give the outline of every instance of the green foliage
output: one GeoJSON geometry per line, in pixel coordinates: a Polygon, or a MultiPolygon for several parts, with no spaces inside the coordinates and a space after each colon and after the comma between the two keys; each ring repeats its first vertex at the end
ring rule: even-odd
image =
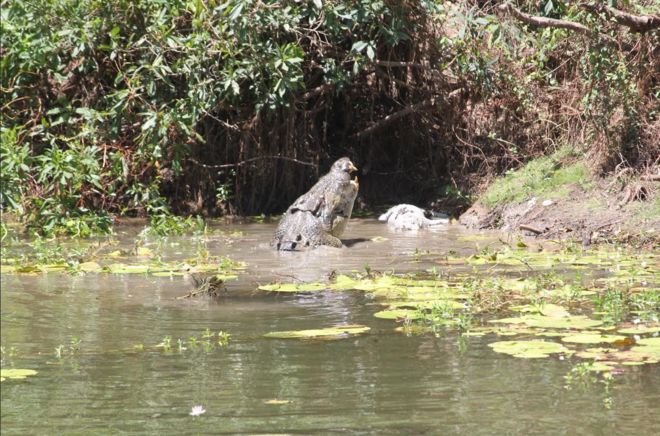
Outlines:
{"type": "MultiPolygon", "coordinates": [[[[23,0],[3,3],[2,64],[3,114],[8,122],[2,131],[2,188],[0,203],[11,209],[28,212],[24,220],[44,234],[63,233],[83,236],[109,230],[102,212],[143,213],[150,207],[162,207],[161,168],[179,175],[191,145],[205,141],[198,133],[199,122],[219,108],[247,107],[256,112],[291,106],[297,94],[306,90],[305,76],[313,63],[319,67],[328,83],[343,84],[365,67],[364,59],[373,59],[378,39],[392,46],[407,38],[404,22],[383,1],[347,2],[336,5],[319,2],[280,5],[243,0],[217,2],[144,0],[136,1],[102,2],[97,0],[36,2],[23,0]],[[327,42],[319,46],[302,33],[320,36],[311,26],[322,26],[327,42]],[[337,56],[325,56],[328,50],[336,51],[337,56]]],[[[219,179],[216,194],[219,201],[228,202],[232,196],[232,186],[219,179]]],[[[154,227],[176,227],[169,218],[162,218],[154,227]]]]}
{"type": "Polygon", "coordinates": [[[26,143],[21,143],[19,137],[21,130],[19,126],[15,126],[12,128],[1,127],[0,132],[0,204],[5,204],[12,209],[22,212],[22,198],[25,194],[27,190],[27,184],[30,171],[31,159],[29,147],[26,143]]]}
{"type": "Polygon", "coordinates": [[[141,236],[160,236],[181,235],[189,232],[199,234],[206,232],[206,225],[202,217],[181,217],[172,215],[167,211],[163,212],[150,214],[150,225],[141,232],[141,236]]]}
{"type": "MultiPolygon", "coordinates": [[[[268,155],[322,158],[344,151],[349,136],[402,107],[432,98],[444,104],[435,111],[418,111],[411,130],[408,117],[401,120],[408,138],[385,132],[373,154],[411,174],[421,161],[433,161],[433,173],[443,174],[508,169],[558,143],[576,143],[583,130],[609,159],[641,164],[654,158],[653,148],[644,142],[645,131],[658,115],[649,105],[654,93],[644,82],[652,71],[652,47],[658,46],[657,35],[624,33],[603,15],[586,13],[575,4],[559,0],[519,1],[520,8],[532,14],[575,21],[621,40],[621,50],[596,36],[577,37],[566,29],[529,29],[468,2],[386,2],[379,0],[320,2],[149,0],[103,2],[98,0],[2,1],[2,57],[0,64],[2,123],[0,203],[4,209],[17,211],[31,228],[41,233],[85,236],[110,231],[108,214],[161,215],[182,210],[185,199],[203,191],[206,206],[222,204],[223,211],[240,209],[241,202],[255,202],[258,212],[291,198],[273,198],[272,192],[299,185],[300,168],[292,177],[282,170],[237,166],[236,172],[216,173],[192,165],[191,153],[224,163],[268,155]],[[457,104],[445,105],[445,98],[452,89],[465,89],[457,104]],[[407,160],[400,155],[401,143],[412,146],[407,160]],[[192,186],[178,189],[182,177],[192,186]],[[569,111],[559,102],[574,101],[569,111]]],[[[649,7],[645,1],[620,6],[642,13],[649,7]]],[[[158,218],[155,227],[177,227],[167,218],[158,218]]],[[[364,146],[350,144],[347,150],[361,156],[364,146]]],[[[559,176],[577,177],[578,172],[559,176]]]]}

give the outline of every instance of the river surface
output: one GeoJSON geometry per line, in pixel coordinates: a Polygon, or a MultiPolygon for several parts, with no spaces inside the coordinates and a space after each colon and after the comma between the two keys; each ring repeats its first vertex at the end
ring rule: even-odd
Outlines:
{"type": "MultiPolygon", "coordinates": [[[[487,337],[462,337],[455,331],[409,337],[394,331],[394,322],[372,317],[381,308],[362,292],[331,292],[285,296],[252,292],[260,283],[325,280],[334,271],[345,273],[366,269],[401,272],[449,268],[432,263],[419,253],[468,255],[488,243],[455,226],[415,233],[391,231],[373,219],[352,220],[344,238],[349,246],[342,249],[324,248],[304,253],[276,253],[267,246],[276,224],[239,224],[216,227],[206,237],[171,237],[164,243],[148,245],[166,260],[186,260],[202,250],[248,263],[238,280],[228,284],[228,297],[176,300],[191,288],[183,277],[158,277],[134,274],[50,274],[1,276],[1,338],[4,349],[3,368],[33,368],[39,373],[26,379],[1,382],[1,434],[290,434],[568,434],[660,434],[660,364],[635,367],[616,377],[607,389],[600,381],[580,389],[566,389],[564,377],[576,363],[566,359],[518,359],[491,351],[487,337]],[[332,341],[269,340],[262,335],[272,331],[320,328],[337,324],[362,324],[372,327],[367,335],[332,341]],[[205,329],[230,333],[228,345],[190,346],[190,337],[201,338],[205,329]],[[156,347],[166,336],[171,338],[171,348],[156,347]],[[203,406],[205,414],[190,416],[193,406],[203,406]],[[186,349],[178,349],[177,339],[184,340],[186,349]],[[225,236],[238,230],[243,236],[225,236]],[[374,243],[373,237],[388,238],[374,243]]],[[[120,227],[116,235],[121,247],[131,248],[138,228],[120,227]]],[[[498,235],[492,235],[490,242],[497,244],[498,235]]]]}

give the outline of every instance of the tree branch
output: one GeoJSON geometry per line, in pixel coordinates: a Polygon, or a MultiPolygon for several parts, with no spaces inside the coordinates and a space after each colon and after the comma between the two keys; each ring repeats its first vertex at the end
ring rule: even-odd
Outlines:
{"type": "Polygon", "coordinates": [[[655,14],[647,15],[636,15],[621,11],[603,4],[590,4],[582,3],[578,6],[592,13],[604,13],[609,18],[614,18],[618,24],[628,27],[634,31],[642,33],[648,31],[660,28],[660,16],[655,14]]]}
{"type": "MultiPolygon", "coordinates": [[[[353,137],[358,138],[358,139],[371,134],[375,131],[391,123],[396,120],[411,114],[422,109],[434,106],[438,102],[438,97],[431,97],[431,98],[415,104],[407,106],[397,112],[395,112],[374,123],[369,127],[353,135],[353,137]]],[[[457,89],[447,94],[447,99],[452,99],[461,93],[463,89],[457,89]]]]}
{"type": "Polygon", "coordinates": [[[509,13],[521,21],[528,24],[539,27],[562,28],[572,30],[579,33],[590,36],[597,34],[605,41],[612,44],[617,44],[616,40],[609,35],[593,31],[586,26],[582,24],[571,21],[554,19],[550,18],[534,16],[521,12],[510,3],[506,2],[497,7],[499,10],[505,13],[509,13]]]}
{"type": "Polygon", "coordinates": [[[261,156],[247,159],[236,163],[222,164],[214,165],[204,164],[191,157],[188,157],[187,160],[193,163],[198,166],[209,169],[217,169],[239,167],[255,161],[262,160],[278,159],[293,162],[302,165],[316,167],[317,165],[313,163],[301,161],[293,158],[282,156],[261,156]]]}
{"type": "Polygon", "coordinates": [[[308,91],[301,96],[302,100],[307,100],[319,95],[320,95],[333,89],[335,85],[331,84],[323,84],[313,89],[308,91]]]}
{"type": "Polygon", "coordinates": [[[418,103],[407,106],[403,109],[397,112],[393,113],[374,123],[369,127],[355,134],[354,137],[359,138],[372,134],[373,132],[398,119],[404,117],[421,109],[435,105],[436,101],[436,97],[433,97],[418,103]]]}

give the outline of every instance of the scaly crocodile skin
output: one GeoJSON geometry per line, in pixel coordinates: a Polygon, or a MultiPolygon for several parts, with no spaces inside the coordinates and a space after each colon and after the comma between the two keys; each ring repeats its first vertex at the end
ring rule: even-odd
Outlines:
{"type": "Polygon", "coordinates": [[[348,158],[342,158],[334,163],[329,173],[325,175],[306,193],[301,196],[288,208],[278,226],[271,243],[277,250],[293,250],[308,247],[316,247],[320,245],[327,245],[335,247],[342,247],[341,241],[337,238],[345,231],[346,224],[351,215],[354,202],[357,195],[358,183],[350,179],[350,172],[356,170],[348,158]]]}

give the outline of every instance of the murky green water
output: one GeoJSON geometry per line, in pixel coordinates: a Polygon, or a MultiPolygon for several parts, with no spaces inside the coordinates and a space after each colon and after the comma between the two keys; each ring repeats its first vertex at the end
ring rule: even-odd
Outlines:
{"type": "MultiPolygon", "coordinates": [[[[393,232],[372,220],[353,221],[346,236],[352,246],[341,250],[325,248],[306,253],[275,253],[267,246],[274,224],[249,224],[230,227],[245,236],[233,239],[214,233],[204,241],[190,237],[170,238],[161,246],[152,245],[166,260],[193,258],[201,247],[249,264],[239,281],[229,283],[229,296],[216,300],[206,299],[176,300],[191,288],[182,277],[94,274],[1,275],[3,367],[34,368],[39,374],[28,379],[2,382],[2,434],[48,434],[133,433],[178,434],[261,433],[494,434],[660,434],[660,365],[636,366],[615,377],[607,390],[602,382],[566,390],[564,377],[576,362],[556,358],[524,360],[492,352],[487,337],[462,338],[455,332],[409,337],[393,331],[394,323],[371,316],[382,308],[362,292],[347,292],[284,296],[251,292],[257,285],[274,281],[317,280],[326,278],[333,270],[348,272],[369,265],[373,270],[416,271],[430,267],[431,263],[415,262],[415,250],[444,254],[452,250],[464,255],[474,252],[475,242],[457,227],[413,234],[393,232]],[[324,327],[340,323],[363,324],[372,328],[368,335],[333,341],[266,340],[264,332],[324,327]],[[191,346],[189,337],[200,338],[206,329],[231,333],[229,345],[191,346]],[[197,418],[189,415],[193,406],[202,405],[207,412],[197,418]],[[173,339],[170,350],[155,347],[167,335],[173,339]],[[72,337],[81,339],[77,351],[70,351],[72,337]],[[176,340],[186,340],[186,350],[179,350],[176,340]],[[373,236],[386,236],[385,242],[371,242],[373,236]],[[54,350],[63,344],[59,358],[54,350]]],[[[133,243],[134,228],[118,237],[127,248],[133,243]]]]}

